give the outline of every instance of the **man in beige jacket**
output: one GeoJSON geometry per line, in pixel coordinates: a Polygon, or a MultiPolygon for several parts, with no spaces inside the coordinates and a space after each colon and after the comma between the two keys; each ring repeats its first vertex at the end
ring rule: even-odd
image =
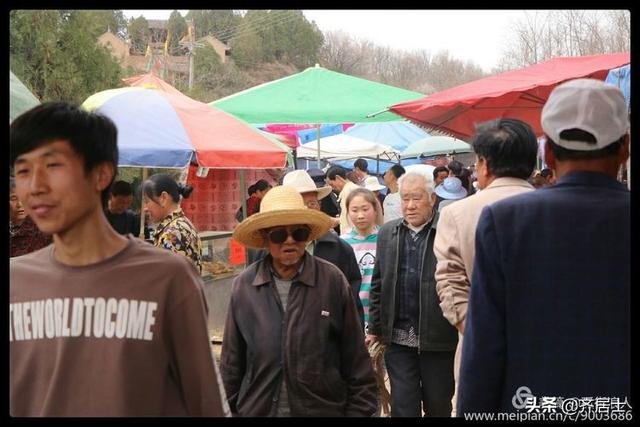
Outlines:
{"type": "Polygon", "coordinates": [[[525,180],[532,174],[535,165],[538,147],[535,135],[529,125],[516,119],[500,119],[479,125],[478,131],[471,144],[476,154],[477,179],[480,187],[483,191],[442,208],[438,224],[438,231],[434,244],[434,251],[438,261],[435,274],[437,292],[440,299],[440,306],[445,318],[459,330],[459,339],[454,362],[454,373],[456,384],[456,392],[453,398],[453,409],[452,416],[455,416],[458,376],[460,365],[460,357],[475,251],[475,237],[476,227],[481,211],[485,206],[502,199],[535,189],[525,180]]]}

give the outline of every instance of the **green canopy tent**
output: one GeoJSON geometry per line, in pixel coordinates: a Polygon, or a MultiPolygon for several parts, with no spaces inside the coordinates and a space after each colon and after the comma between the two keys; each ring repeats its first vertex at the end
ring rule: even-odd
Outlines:
{"type": "Polygon", "coordinates": [[[317,65],[296,74],[256,86],[215,101],[209,104],[252,124],[315,124],[319,127],[322,123],[362,123],[398,121],[398,115],[386,112],[370,117],[366,116],[373,112],[383,110],[397,102],[414,100],[424,96],[419,93],[328,70],[317,65]]]}
{"type": "Polygon", "coordinates": [[[21,114],[41,103],[24,84],[10,71],[10,123],[21,114]]]}

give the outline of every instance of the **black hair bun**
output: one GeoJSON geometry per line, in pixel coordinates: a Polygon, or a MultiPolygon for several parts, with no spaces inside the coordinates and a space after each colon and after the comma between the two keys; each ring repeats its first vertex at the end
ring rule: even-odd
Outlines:
{"type": "Polygon", "coordinates": [[[185,198],[189,198],[189,197],[193,190],[193,189],[192,185],[179,183],[178,186],[179,193],[185,198]]]}

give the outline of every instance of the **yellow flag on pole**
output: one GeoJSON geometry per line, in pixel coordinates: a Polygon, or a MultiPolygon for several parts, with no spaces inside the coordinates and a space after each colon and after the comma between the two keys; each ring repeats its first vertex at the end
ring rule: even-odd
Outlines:
{"type": "Polygon", "coordinates": [[[170,34],[168,31],[167,36],[167,37],[165,41],[164,48],[164,56],[167,57],[168,55],[169,42],[170,38],[170,34]]]}

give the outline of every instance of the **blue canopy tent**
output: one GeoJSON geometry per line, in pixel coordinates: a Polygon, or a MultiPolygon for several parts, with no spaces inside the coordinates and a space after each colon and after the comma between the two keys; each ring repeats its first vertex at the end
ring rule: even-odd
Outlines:
{"type": "MultiPolygon", "coordinates": [[[[396,149],[401,152],[405,149],[412,143],[418,140],[426,138],[430,135],[419,127],[407,121],[396,121],[394,122],[368,123],[358,123],[344,132],[345,134],[363,139],[369,141],[388,145],[396,149]]],[[[369,164],[369,172],[372,174],[383,174],[392,166],[398,162],[379,159],[367,159],[369,164]]],[[[334,161],[331,162],[352,170],[355,159],[334,161]]],[[[402,166],[421,163],[420,159],[401,159],[402,166]]]]}
{"type": "Polygon", "coordinates": [[[630,108],[630,100],[631,94],[630,90],[631,82],[631,67],[629,63],[627,65],[617,68],[610,70],[605,80],[605,82],[612,84],[620,88],[623,93],[628,109],[630,108]]]}

